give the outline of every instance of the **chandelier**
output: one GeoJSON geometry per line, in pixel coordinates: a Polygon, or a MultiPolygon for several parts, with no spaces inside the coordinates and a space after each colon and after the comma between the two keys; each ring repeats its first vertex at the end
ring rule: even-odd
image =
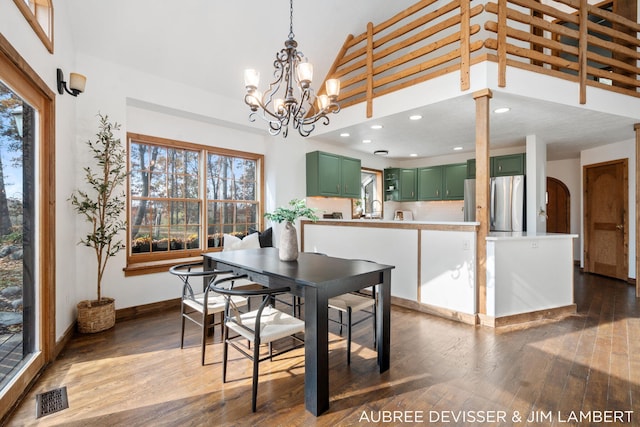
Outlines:
{"type": "Polygon", "coordinates": [[[263,94],[258,89],[260,73],[254,69],[247,69],[244,73],[246,92],[244,100],[251,110],[249,120],[253,122],[257,116],[268,122],[270,135],[277,135],[282,132],[283,137],[287,137],[290,123],[297,130],[301,136],[306,137],[315,129],[315,123],[319,121],[325,125],[329,124],[329,113],[337,113],[341,110],[337,101],[341,82],[337,79],[327,79],[325,93],[316,97],[311,86],[313,67],[300,51],[296,50],[298,43],[294,40],[293,25],[293,0],[290,0],[290,29],[288,38],[285,42],[285,48],[276,54],[276,58],[274,62],[274,80],[263,94]]]}

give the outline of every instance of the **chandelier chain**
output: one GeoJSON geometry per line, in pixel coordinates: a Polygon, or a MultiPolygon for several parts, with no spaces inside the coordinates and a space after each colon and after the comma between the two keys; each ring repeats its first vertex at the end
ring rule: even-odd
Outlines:
{"type": "Polygon", "coordinates": [[[293,31],[293,0],[290,0],[290,26],[289,39],[291,39],[291,40],[295,38],[295,35],[293,31]]]}

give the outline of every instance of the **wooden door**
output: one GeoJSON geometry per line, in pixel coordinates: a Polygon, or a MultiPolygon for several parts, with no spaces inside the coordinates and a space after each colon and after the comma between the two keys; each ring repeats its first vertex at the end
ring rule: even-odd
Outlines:
{"type": "Polygon", "coordinates": [[[566,185],[561,181],[552,177],[547,177],[547,193],[548,197],[547,204],[547,232],[554,233],[570,233],[570,194],[566,185]]]}
{"type": "Polygon", "coordinates": [[[584,213],[585,235],[584,247],[585,271],[626,280],[628,275],[628,159],[626,159],[585,166],[583,171],[584,183],[584,213]]]}

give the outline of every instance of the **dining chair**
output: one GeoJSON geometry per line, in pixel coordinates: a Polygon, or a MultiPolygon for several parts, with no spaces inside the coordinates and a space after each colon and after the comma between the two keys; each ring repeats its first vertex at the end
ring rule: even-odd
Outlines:
{"type": "MultiPolygon", "coordinates": [[[[230,271],[203,271],[203,262],[177,264],[169,269],[170,273],[180,278],[183,283],[181,302],[181,339],[180,348],[184,348],[185,321],[189,320],[201,327],[201,364],[204,366],[207,335],[209,331],[215,332],[215,326],[222,323],[222,318],[218,324],[215,320],[216,314],[224,312],[226,299],[211,290],[211,285],[218,276],[230,274],[230,271]],[[193,285],[190,283],[190,279],[202,279],[202,292],[194,291],[193,285]]],[[[239,307],[247,305],[247,299],[236,295],[233,299],[235,305],[239,307]]],[[[229,278],[233,280],[234,276],[229,278]]]]}
{"type": "MultiPolygon", "coordinates": [[[[335,297],[329,298],[328,305],[330,309],[338,310],[339,320],[329,319],[332,321],[340,324],[340,335],[342,335],[343,326],[347,327],[347,364],[350,364],[351,360],[352,327],[372,317],[373,319],[374,348],[376,344],[376,329],[377,325],[376,306],[376,286],[369,287],[371,294],[369,295],[361,291],[358,291],[340,295],[335,297]],[[366,313],[366,315],[357,321],[353,323],[353,314],[359,312],[366,313]],[[343,320],[343,312],[347,318],[346,324],[343,320]]],[[[373,262],[366,260],[362,260],[368,262],[373,262]]]]}
{"type": "MultiPolygon", "coordinates": [[[[253,362],[252,405],[252,411],[256,413],[259,363],[273,357],[273,343],[284,338],[293,338],[297,344],[278,351],[277,355],[300,347],[304,344],[304,340],[295,334],[304,333],[305,325],[304,321],[277,309],[271,305],[275,296],[290,292],[290,287],[252,289],[240,287],[234,289],[233,284],[234,278],[229,277],[216,280],[212,286],[213,290],[224,297],[226,301],[223,325],[223,382],[226,383],[228,358],[228,346],[230,345],[253,362]],[[239,306],[235,302],[235,298],[249,298],[261,296],[262,300],[258,309],[244,313],[239,310],[239,306]],[[268,344],[268,351],[267,355],[260,356],[262,344],[268,344]],[[226,282],[231,281],[231,286],[221,286],[226,282]],[[230,337],[230,331],[237,335],[230,337]],[[242,344],[247,340],[248,344],[242,344]]],[[[241,279],[247,276],[236,276],[241,279]]]]}

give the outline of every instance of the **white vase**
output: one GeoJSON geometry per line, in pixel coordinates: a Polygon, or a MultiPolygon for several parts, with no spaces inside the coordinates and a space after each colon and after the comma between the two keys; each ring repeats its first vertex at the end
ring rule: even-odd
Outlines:
{"type": "Polygon", "coordinates": [[[279,256],[280,260],[285,261],[295,261],[298,257],[298,251],[297,232],[295,226],[290,222],[286,222],[284,227],[281,232],[280,239],[279,252],[279,256]]]}

